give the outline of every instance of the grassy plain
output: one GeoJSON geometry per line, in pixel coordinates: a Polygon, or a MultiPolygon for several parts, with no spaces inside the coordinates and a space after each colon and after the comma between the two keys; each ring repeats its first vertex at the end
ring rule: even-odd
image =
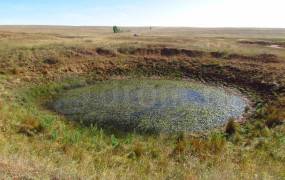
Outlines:
{"type": "Polygon", "coordinates": [[[123,33],[113,34],[111,27],[8,26],[7,26],[0,26],[0,176],[4,178],[61,179],[229,179],[285,179],[285,128],[284,123],[285,113],[285,49],[253,44],[243,44],[238,41],[245,40],[256,41],[261,40],[281,43],[285,42],[285,29],[234,29],[166,28],[154,27],[150,30],[149,28],[123,28],[123,33]],[[51,98],[59,92],[110,78],[119,78],[125,76],[158,76],[166,78],[191,78],[236,87],[251,96],[255,108],[244,123],[231,122],[225,127],[204,133],[170,135],[164,134],[147,136],[134,133],[112,133],[98,127],[84,127],[77,123],[72,123],[63,117],[44,108],[41,103],[51,98]]]}

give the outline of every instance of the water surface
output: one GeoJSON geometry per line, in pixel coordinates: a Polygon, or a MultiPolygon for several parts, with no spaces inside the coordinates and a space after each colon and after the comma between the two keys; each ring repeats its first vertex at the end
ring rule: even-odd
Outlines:
{"type": "Polygon", "coordinates": [[[185,81],[133,79],[135,80],[112,80],[98,83],[92,86],[70,90],[59,96],[54,103],[53,108],[60,113],[72,120],[80,122],[86,125],[97,125],[102,128],[113,129],[127,132],[131,131],[146,132],[187,132],[207,130],[224,124],[232,117],[237,118],[242,115],[246,106],[245,100],[237,94],[222,88],[210,86],[201,83],[185,81]]]}

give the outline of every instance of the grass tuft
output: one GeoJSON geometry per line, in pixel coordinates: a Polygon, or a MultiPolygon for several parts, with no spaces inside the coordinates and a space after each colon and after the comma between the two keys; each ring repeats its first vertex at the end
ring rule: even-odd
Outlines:
{"type": "Polygon", "coordinates": [[[132,151],[129,153],[128,158],[132,159],[136,159],[141,157],[144,153],[145,150],[144,149],[141,143],[135,143],[132,148],[132,151]]]}
{"type": "Polygon", "coordinates": [[[45,130],[44,129],[39,120],[35,118],[31,117],[26,117],[22,122],[20,125],[18,132],[22,134],[24,134],[28,136],[33,136],[37,134],[41,133],[45,130]]]}
{"type": "Polygon", "coordinates": [[[229,136],[231,136],[235,134],[236,132],[237,134],[238,128],[238,124],[236,123],[234,118],[231,118],[227,124],[226,126],[225,133],[229,136]]]}
{"type": "Polygon", "coordinates": [[[179,135],[178,133],[178,137],[177,135],[175,146],[171,154],[171,155],[176,156],[174,155],[179,155],[183,154],[186,150],[186,147],[187,145],[184,133],[180,133],[179,135]]]}
{"type": "Polygon", "coordinates": [[[273,128],[284,123],[285,116],[285,112],[284,111],[279,109],[275,107],[269,107],[267,111],[267,114],[265,123],[269,128],[273,128]]]}
{"type": "Polygon", "coordinates": [[[212,153],[217,154],[221,153],[224,149],[226,144],[226,141],[224,135],[220,133],[213,133],[210,137],[210,138],[208,142],[208,148],[212,153]]]}

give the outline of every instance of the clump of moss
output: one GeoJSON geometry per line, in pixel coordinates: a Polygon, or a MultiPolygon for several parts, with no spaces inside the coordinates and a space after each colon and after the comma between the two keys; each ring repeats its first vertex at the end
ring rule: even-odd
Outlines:
{"type": "Polygon", "coordinates": [[[40,133],[44,131],[44,127],[43,127],[38,119],[31,117],[26,117],[22,122],[19,127],[19,128],[18,132],[22,134],[24,134],[28,136],[33,136],[40,133]]]}

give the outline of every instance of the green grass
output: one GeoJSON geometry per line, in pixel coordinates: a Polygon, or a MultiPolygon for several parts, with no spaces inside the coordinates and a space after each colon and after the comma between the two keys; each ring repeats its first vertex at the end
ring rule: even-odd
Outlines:
{"type": "MultiPolygon", "coordinates": [[[[63,70],[54,72],[54,79],[47,75],[42,73],[41,68],[51,71],[56,69],[57,65],[50,67],[43,62],[47,58],[53,57],[59,60],[60,67],[64,68],[68,65],[82,61],[94,62],[101,66],[109,63],[110,59],[118,66],[122,66],[128,57],[122,56],[117,59],[103,57],[83,56],[69,56],[70,51],[74,46],[80,50],[102,47],[113,50],[117,48],[142,47],[159,47],[164,46],[184,48],[188,49],[217,50],[224,52],[247,54],[273,53],[285,58],[284,50],[272,49],[266,47],[243,45],[236,43],[238,39],[269,39],[284,41],[284,30],[280,29],[272,31],[265,29],[261,30],[247,29],[221,29],[214,31],[210,29],[190,29],[154,28],[151,33],[142,28],[130,28],[131,32],[114,35],[111,28],[84,28],[82,32],[76,28],[60,27],[49,28],[37,27],[0,27],[1,34],[9,33],[0,41],[0,177],[6,179],[18,177],[19,178],[50,179],[54,178],[65,179],[193,179],[285,179],[285,126],[279,124],[284,118],[284,95],[280,94],[280,99],[270,101],[266,104],[258,105],[254,116],[250,117],[247,122],[239,125],[231,124],[209,132],[194,134],[183,134],[171,135],[163,134],[146,136],[134,133],[119,134],[95,127],[84,127],[48,110],[41,106],[43,102],[53,97],[64,89],[69,89],[101,78],[102,73],[98,72],[83,74],[87,79],[71,73],[67,73],[63,70]],[[135,32],[141,36],[135,38],[131,35],[135,32]]],[[[252,67],[248,62],[236,62],[247,66],[245,68],[256,68],[266,70],[273,68],[278,70],[280,64],[267,66],[261,65],[252,67]]],[[[226,61],[201,60],[206,65],[219,64],[226,65],[226,61]]],[[[145,69],[140,72],[131,72],[138,76],[146,75],[145,69]]],[[[173,72],[174,76],[181,77],[181,72],[173,72]]],[[[276,79],[283,78],[279,75],[276,79]]],[[[194,63],[201,61],[197,59],[194,63]]]]}
{"type": "MultiPolygon", "coordinates": [[[[45,110],[38,105],[39,98],[52,96],[60,91],[64,86],[78,84],[78,80],[69,80],[63,83],[42,84],[25,90],[20,89],[13,93],[17,97],[14,101],[4,100],[1,105],[1,144],[0,149],[2,162],[19,176],[43,178],[59,177],[64,178],[88,177],[125,179],[126,178],[156,178],[160,179],[169,178],[200,178],[204,179],[215,178],[225,178],[229,177],[234,179],[247,178],[245,179],[259,178],[272,179],[284,177],[284,132],[284,127],[279,127],[274,130],[268,128],[266,132],[249,122],[240,129],[239,138],[226,138],[226,134],[219,130],[208,135],[199,137],[188,135],[179,137],[162,134],[154,136],[147,136],[136,134],[115,135],[96,127],[86,128],[66,120],[62,117],[45,110]],[[31,134],[23,133],[21,127],[42,126],[41,130],[31,134]],[[25,172],[25,168],[31,169],[25,172]],[[32,172],[40,172],[38,174],[32,172]]],[[[13,172],[1,171],[7,177],[13,175],[13,172]]],[[[260,121],[262,127],[264,122],[260,121]]]]}

